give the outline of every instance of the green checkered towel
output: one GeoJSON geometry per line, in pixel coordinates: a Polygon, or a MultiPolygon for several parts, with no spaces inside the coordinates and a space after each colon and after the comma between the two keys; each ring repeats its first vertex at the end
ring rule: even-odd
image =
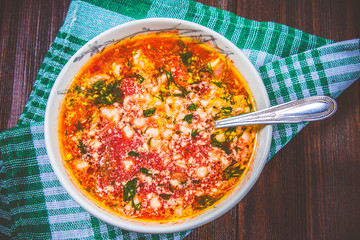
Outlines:
{"type": "MultiPolygon", "coordinates": [[[[38,74],[33,91],[16,127],[0,133],[1,166],[0,205],[0,237],[54,239],[74,238],[105,239],[182,239],[191,231],[165,235],[141,234],[125,231],[104,223],[92,216],[75,203],[60,185],[52,169],[45,149],[43,124],[45,108],[51,87],[62,68],[72,55],[89,40],[105,30],[120,24],[137,19],[155,17],[168,17],[188,20],[201,24],[222,34],[242,50],[256,67],[266,86],[272,105],[316,95],[327,95],[335,98],[360,76],[360,43],[358,39],[341,42],[337,42],[317,37],[286,26],[270,22],[257,22],[239,17],[231,13],[188,0],[73,0],[64,23],[46,56],[38,74]]],[[[280,124],[274,126],[273,139],[269,159],[303,128],[306,124],[280,124]]]]}

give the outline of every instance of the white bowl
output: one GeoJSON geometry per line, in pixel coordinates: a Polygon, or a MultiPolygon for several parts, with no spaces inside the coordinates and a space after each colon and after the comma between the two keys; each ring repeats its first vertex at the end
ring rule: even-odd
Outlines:
{"type": "Polygon", "coordinates": [[[241,182],[226,198],[216,204],[216,208],[211,208],[199,215],[179,221],[166,223],[144,222],[132,220],[118,216],[100,208],[93,202],[88,199],[72,181],[67,174],[66,169],[62,161],[59,144],[58,127],[59,116],[61,104],[66,94],[64,94],[74,78],[84,64],[90,60],[92,54],[111,44],[131,35],[154,31],[169,30],[179,30],[179,34],[187,36],[199,37],[210,41],[233,60],[234,64],[246,80],[255,100],[257,110],[270,107],[268,96],[262,80],[252,64],[242,52],[228,40],[219,34],[203,26],[190,22],[176,19],[158,18],[153,18],[134,21],[123,24],[108,30],[97,36],[82,47],[68,62],[64,67],[57,78],[50,94],[47,105],[45,116],[45,137],[46,147],[51,164],[54,171],[61,184],[74,200],[82,207],[96,217],[110,224],[126,230],[145,233],[152,233],[157,234],[178,232],[195,228],[205,224],[215,219],[225,213],[232,208],[244,197],[254,184],[258,178],[266,162],[270,148],[272,132],[272,126],[265,126],[261,128],[257,143],[256,152],[250,168],[241,182]]]}

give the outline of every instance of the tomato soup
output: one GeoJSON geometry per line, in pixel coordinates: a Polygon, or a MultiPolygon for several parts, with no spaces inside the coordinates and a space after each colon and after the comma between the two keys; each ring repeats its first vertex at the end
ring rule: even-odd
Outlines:
{"type": "Polygon", "coordinates": [[[245,81],[234,66],[229,58],[223,55],[212,45],[195,39],[181,36],[173,32],[161,32],[135,36],[121,41],[108,47],[91,59],[76,76],[69,88],[61,107],[59,133],[63,160],[72,178],[85,194],[104,209],[128,218],[146,221],[168,222],[193,216],[212,207],[232,191],[241,180],[248,168],[253,156],[258,130],[256,126],[236,127],[224,129],[214,129],[213,122],[219,119],[253,111],[255,106],[245,81]]]}

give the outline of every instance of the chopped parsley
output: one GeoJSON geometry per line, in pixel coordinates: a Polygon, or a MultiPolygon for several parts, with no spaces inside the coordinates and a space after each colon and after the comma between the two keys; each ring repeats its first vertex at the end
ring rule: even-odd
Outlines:
{"type": "Polygon", "coordinates": [[[129,151],[128,154],[128,156],[137,157],[141,155],[137,152],[133,151],[129,151]]]}
{"type": "Polygon", "coordinates": [[[180,57],[182,61],[183,64],[187,67],[189,66],[191,62],[190,60],[192,56],[192,52],[186,52],[184,53],[180,53],[180,57]]]}
{"type": "Polygon", "coordinates": [[[185,98],[185,97],[189,92],[182,86],[178,84],[174,84],[179,88],[179,90],[183,93],[177,96],[179,96],[185,98]]]}
{"type": "Polygon", "coordinates": [[[233,108],[230,106],[226,107],[222,107],[220,111],[214,116],[215,119],[219,119],[221,117],[226,117],[231,116],[233,112],[233,108]]]}
{"type": "Polygon", "coordinates": [[[137,182],[138,180],[139,179],[135,178],[126,183],[123,188],[124,193],[123,194],[123,200],[124,202],[128,202],[132,200],[135,197],[136,193],[137,182]]]}
{"type": "Polygon", "coordinates": [[[83,155],[87,153],[86,148],[86,146],[81,139],[78,139],[78,144],[76,146],[80,149],[80,153],[83,155]]]}
{"type": "Polygon", "coordinates": [[[164,98],[160,93],[159,95],[155,95],[154,97],[159,99],[163,102],[164,102],[164,98]]]}
{"type": "Polygon", "coordinates": [[[143,116],[145,117],[149,117],[153,115],[156,111],[156,107],[154,107],[143,111],[143,116]]]}
{"type": "Polygon", "coordinates": [[[128,77],[133,78],[134,78],[138,79],[140,84],[144,82],[144,80],[145,80],[143,76],[137,73],[132,74],[134,75],[128,75],[128,77]]]}
{"type": "Polygon", "coordinates": [[[149,173],[151,172],[146,168],[142,168],[144,167],[140,168],[140,173],[141,173],[148,176],[152,177],[153,174],[149,173]]]}
{"type": "Polygon", "coordinates": [[[163,198],[161,199],[169,200],[171,196],[171,194],[160,194],[159,197],[163,198]]]}
{"type": "Polygon", "coordinates": [[[211,135],[211,145],[214,147],[216,147],[222,150],[228,155],[232,154],[231,153],[229,146],[229,142],[226,141],[226,140],[223,142],[218,141],[216,138],[216,136],[220,133],[218,132],[211,135]]]}
{"type": "Polygon", "coordinates": [[[132,205],[134,209],[134,211],[137,211],[141,209],[142,205],[142,203],[141,202],[137,204],[133,204],[135,203],[132,201],[132,205]]]}
{"type": "Polygon", "coordinates": [[[197,135],[198,135],[200,131],[197,129],[193,130],[192,128],[191,134],[190,134],[193,140],[194,139],[195,139],[197,135]]]}
{"type": "Polygon", "coordinates": [[[167,80],[167,87],[169,88],[172,83],[176,84],[175,83],[175,81],[171,72],[170,71],[166,71],[165,69],[165,72],[167,80]]]}
{"type": "Polygon", "coordinates": [[[176,83],[173,77],[173,75],[170,71],[166,71],[165,69],[165,72],[167,80],[167,86],[168,90],[169,88],[173,83],[181,92],[181,94],[174,94],[174,96],[177,96],[185,98],[185,97],[189,92],[182,86],[176,83]]]}
{"type": "Polygon", "coordinates": [[[210,196],[205,195],[205,196],[196,197],[196,204],[195,208],[198,209],[204,209],[211,206],[217,201],[222,198],[222,196],[218,198],[214,198],[210,196]]]}
{"type": "Polygon", "coordinates": [[[90,88],[86,89],[87,96],[93,104],[98,105],[111,105],[118,101],[122,99],[123,95],[123,93],[120,87],[121,84],[119,80],[106,84],[104,80],[99,80],[90,85],[90,88]]]}
{"type": "Polygon", "coordinates": [[[77,120],[79,121],[75,124],[74,125],[76,129],[76,131],[81,132],[83,132],[83,128],[82,128],[80,120],[77,120]]]}
{"type": "Polygon", "coordinates": [[[82,92],[82,88],[78,85],[75,86],[73,91],[76,91],[78,95],[79,94],[82,92]]]}
{"type": "Polygon", "coordinates": [[[193,123],[192,122],[193,116],[194,118],[193,114],[189,114],[185,115],[186,116],[182,119],[185,121],[189,124],[193,123]]]}
{"type": "Polygon", "coordinates": [[[198,184],[202,181],[200,180],[192,180],[192,183],[197,184],[198,184]]]}
{"type": "Polygon", "coordinates": [[[200,69],[199,72],[206,72],[210,73],[216,80],[216,78],[213,72],[212,67],[210,63],[208,63],[200,69]]]}
{"type": "Polygon", "coordinates": [[[226,139],[225,141],[229,142],[233,141],[233,140],[236,135],[236,127],[231,127],[227,128],[224,134],[225,134],[225,139],[226,139]]]}
{"type": "Polygon", "coordinates": [[[151,144],[152,137],[148,139],[147,144],[150,148],[151,144]]]}
{"type": "Polygon", "coordinates": [[[246,101],[248,108],[249,106],[249,108],[250,113],[253,109],[253,103],[252,105],[251,100],[248,92],[246,90],[246,101]]]}
{"type": "Polygon", "coordinates": [[[241,167],[240,163],[239,163],[234,160],[233,160],[231,164],[225,169],[223,170],[224,176],[223,174],[223,179],[227,181],[231,179],[232,178],[240,177],[244,172],[245,170],[245,168],[241,168],[241,167]]]}
{"type": "Polygon", "coordinates": [[[67,159],[65,159],[65,162],[69,162],[75,160],[74,156],[73,158],[67,159]]]}
{"type": "Polygon", "coordinates": [[[160,89],[160,93],[170,96],[171,96],[171,94],[167,92],[165,92],[161,90],[160,89]]]}
{"type": "Polygon", "coordinates": [[[225,115],[229,115],[233,112],[233,108],[230,106],[228,107],[222,107],[220,111],[220,113],[224,114],[225,115]]]}
{"type": "Polygon", "coordinates": [[[198,108],[198,104],[191,103],[187,108],[187,110],[192,111],[196,111],[198,108]]]}
{"type": "Polygon", "coordinates": [[[178,40],[177,42],[178,44],[182,49],[187,48],[186,44],[181,40],[178,40]]]}
{"type": "Polygon", "coordinates": [[[124,202],[128,202],[130,201],[132,202],[132,206],[134,209],[136,211],[140,209],[141,209],[142,205],[141,203],[136,204],[135,205],[134,200],[136,193],[137,183],[138,179],[136,178],[134,178],[126,183],[123,188],[123,200],[124,202]]]}
{"type": "Polygon", "coordinates": [[[220,88],[222,88],[222,86],[226,83],[222,82],[218,82],[212,81],[210,82],[220,88]]]}

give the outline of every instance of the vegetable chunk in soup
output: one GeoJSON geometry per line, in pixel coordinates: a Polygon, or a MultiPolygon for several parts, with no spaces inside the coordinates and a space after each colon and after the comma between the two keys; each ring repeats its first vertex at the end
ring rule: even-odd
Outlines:
{"type": "Polygon", "coordinates": [[[218,52],[215,47],[203,42],[178,35],[174,32],[162,32],[135,36],[108,47],[89,61],[74,79],[62,104],[59,133],[63,160],[72,178],[85,194],[104,209],[125,217],[145,221],[169,222],[192,216],[212,207],[232,191],[241,180],[250,165],[254,151],[258,129],[254,126],[220,129],[215,129],[212,124],[215,120],[248,112],[254,111],[254,102],[243,78],[235,68],[230,59],[218,52]]]}

